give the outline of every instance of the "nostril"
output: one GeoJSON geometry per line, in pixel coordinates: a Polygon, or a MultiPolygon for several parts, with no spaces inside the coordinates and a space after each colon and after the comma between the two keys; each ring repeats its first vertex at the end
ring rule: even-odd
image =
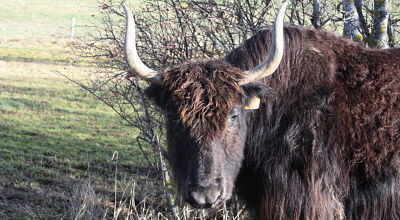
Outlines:
{"type": "Polygon", "coordinates": [[[206,193],[206,195],[207,203],[212,204],[216,202],[220,196],[221,195],[221,191],[219,187],[211,187],[206,193]]]}
{"type": "Polygon", "coordinates": [[[220,187],[213,185],[215,186],[211,186],[204,188],[194,190],[188,193],[189,196],[188,201],[192,206],[199,207],[210,207],[214,204],[217,203],[218,199],[220,198],[222,193],[222,189],[220,187]]]}
{"type": "Polygon", "coordinates": [[[200,205],[204,205],[206,203],[206,199],[204,193],[197,191],[193,191],[189,193],[191,194],[190,195],[193,200],[198,204],[200,205]]]}

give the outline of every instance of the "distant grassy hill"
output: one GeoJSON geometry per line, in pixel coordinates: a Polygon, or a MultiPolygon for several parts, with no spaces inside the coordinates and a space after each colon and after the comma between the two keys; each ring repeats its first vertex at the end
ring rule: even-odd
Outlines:
{"type": "MultiPolygon", "coordinates": [[[[99,13],[97,0],[2,0],[0,4],[0,219],[10,220],[23,219],[81,219],[83,209],[97,207],[95,215],[104,215],[117,198],[115,193],[120,193],[121,186],[126,187],[124,179],[129,179],[143,170],[147,171],[147,163],[143,162],[141,151],[131,143],[138,132],[117,122],[121,118],[107,106],[85,93],[74,84],[56,73],[60,72],[83,79],[96,66],[90,65],[91,60],[79,59],[79,66],[73,65],[70,47],[73,43],[69,39],[69,30],[72,17],[76,17],[76,36],[84,36],[88,31],[81,27],[97,20],[91,16],[99,13]]],[[[134,182],[138,182],[141,177],[137,177],[134,182]]]]}
{"type": "MultiPolygon", "coordinates": [[[[75,17],[77,26],[81,26],[88,25],[92,19],[92,15],[94,15],[98,12],[97,8],[98,4],[96,0],[39,0],[14,0],[12,1],[2,1],[0,5],[0,39],[53,39],[68,38],[70,31],[70,27],[72,18],[75,17]]],[[[84,28],[77,27],[76,34],[79,35],[84,33],[84,28]]]]}
{"type": "MultiPolygon", "coordinates": [[[[90,26],[100,21],[100,4],[98,0],[19,0],[9,1],[1,1],[0,6],[0,60],[59,64],[67,64],[71,63],[72,56],[70,54],[70,31],[72,18],[75,18],[75,37],[83,37],[91,33],[90,26]]],[[[133,6],[140,4],[141,0],[131,0],[133,6]]]]}

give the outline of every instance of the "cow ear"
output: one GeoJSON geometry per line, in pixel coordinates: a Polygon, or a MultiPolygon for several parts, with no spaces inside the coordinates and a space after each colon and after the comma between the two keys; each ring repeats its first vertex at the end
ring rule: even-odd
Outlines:
{"type": "Polygon", "coordinates": [[[258,83],[250,83],[243,86],[244,94],[244,98],[243,102],[244,106],[244,109],[249,110],[251,110],[258,109],[260,105],[261,101],[267,99],[270,93],[270,89],[265,86],[265,85],[258,83]]]}
{"type": "Polygon", "coordinates": [[[153,84],[146,88],[145,92],[146,96],[152,100],[156,105],[162,109],[166,108],[165,107],[166,101],[168,98],[168,96],[163,86],[161,85],[155,84],[153,84]]]}

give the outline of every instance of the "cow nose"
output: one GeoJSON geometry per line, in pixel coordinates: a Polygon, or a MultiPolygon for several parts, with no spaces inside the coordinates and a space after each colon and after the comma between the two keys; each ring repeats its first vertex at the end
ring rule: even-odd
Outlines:
{"type": "Polygon", "coordinates": [[[190,192],[189,193],[189,201],[188,201],[192,206],[197,207],[204,208],[208,208],[212,207],[212,205],[216,203],[222,192],[222,189],[218,186],[213,186],[215,185],[211,186],[198,188],[190,192]]]}

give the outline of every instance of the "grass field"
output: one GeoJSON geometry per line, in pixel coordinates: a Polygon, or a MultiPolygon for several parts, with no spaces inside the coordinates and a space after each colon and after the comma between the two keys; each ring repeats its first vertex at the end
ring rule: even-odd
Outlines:
{"type": "Polygon", "coordinates": [[[53,216],[64,214],[66,210],[61,207],[56,207],[68,201],[68,197],[61,194],[74,191],[68,188],[76,186],[81,180],[90,178],[94,181],[98,179],[103,181],[103,186],[113,183],[115,173],[112,158],[114,152],[118,152],[119,165],[120,171],[117,175],[124,175],[124,171],[135,172],[132,168],[139,169],[137,161],[140,156],[140,152],[133,150],[129,143],[135,132],[117,123],[118,117],[110,109],[84,93],[73,84],[57,74],[56,71],[75,72],[82,72],[86,69],[59,65],[0,61],[0,168],[0,219],[7,217],[17,219],[27,214],[20,210],[31,209],[41,216],[53,216]],[[44,210],[36,210],[37,206],[44,210]]]}
{"type": "MultiPolygon", "coordinates": [[[[170,211],[166,209],[165,195],[159,177],[144,159],[141,151],[133,142],[138,131],[119,123],[120,117],[109,108],[57,73],[61,73],[82,78],[95,67],[89,59],[76,62],[70,54],[69,25],[72,17],[76,17],[79,26],[90,24],[92,16],[98,11],[97,0],[43,0],[39,1],[17,0],[0,3],[0,92],[0,219],[10,220],[29,219],[120,219],[128,216],[132,219],[169,219],[163,216],[170,211]]],[[[77,27],[77,37],[85,34],[85,28],[77,27]]],[[[195,211],[185,208],[183,215],[192,216],[195,211]]],[[[131,3],[141,2],[135,0],[131,3]]]]}
{"type": "MultiPolygon", "coordinates": [[[[72,57],[69,53],[69,27],[72,17],[76,17],[78,26],[89,24],[93,15],[98,11],[96,0],[73,1],[65,0],[43,0],[39,1],[18,0],[4,1],[0,6],[0,94],[0,219],[73,219],[82,215],[83,211],[90,210],[93,216],[115,215],[116,206],[124,197],[124,189],[131,184],[134,176],[148,177],[146,163],[141,162],[141,152],[130,144],[137,131],[118,123],[119,118],[111,109],[84,92],[74,84],[56,73],[59,72],[82,77],[92,68],[87,59],[81,66],[72,66],[72,57]]],[[[78,27],[76,35],[81,36],[86,32],[85,28],[78,27]]]]}
{"type": "MultiPolygon", "coordinates": [[[[85,26],[95,21],[99,9],[97,0],[43,0],[37,1],[27,0],[1,1],[0,12],[0,220],[40,219],[110,219],[129,215],[132,219],[143,219],[147,216],[152,216],[156,219],[163,219],[162,213],[166,213],[165,207],[150,206],[142,202],[154,198],[159,199],[153,204],[163,206],[166,201],[158,201],[166,197],[158,194],[163,191],[159,180],[154,182],[154,170],[150,169],[142,157],[142,153],[132,142],[138,131],[119,123],[120,117],[109,108],[83,91],[73,83],[58,74],[60,72],[82,78],[95,67],[89,59],[76,62],[70,54],[70,46],[72,42],[69,38],[71,19],[76,18],[76,36],[84,36],[87,30],[85,26]]],[[[130,0],[132,6],[139,4],[140,0],[130,0]]],[[[196,211],[184,208],[189,214],[196,211]]]]}
{"type": "Polygon", "coordinates": [[[38,1],[22,0],[15,0],[13,1],[2,1],[0,8],[1,12],[0,17],[1,24],[0,29],[0,37],[8,39],[17,37],[20,39],[56,39],[68,37],[70,32],[71,21],[74,16],[76,19],[77,31],[77,35],[81,35],[85,33],[85,29],[83,26],[88,25],[92,21],[91,17],[97,13],[97,0],[85,0],[81,1],[75,0],[42,0],[38,1]]]}

